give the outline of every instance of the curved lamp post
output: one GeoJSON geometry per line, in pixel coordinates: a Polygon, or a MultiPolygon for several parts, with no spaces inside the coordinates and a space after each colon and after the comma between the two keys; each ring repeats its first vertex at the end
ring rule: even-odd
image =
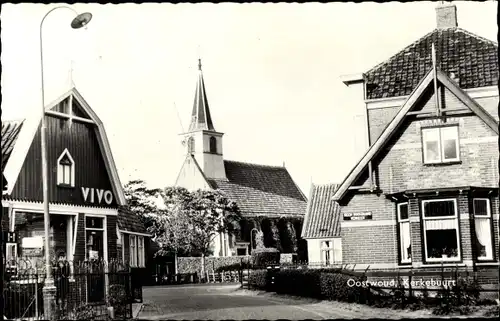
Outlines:
{"type": "Polygon", "coordinates": [[[43,51],[43,43],[42,30],[43,24],[47,16],[52,12],[58,9],[68,9],[74,12],[76,16],[71,23],[71,27],[74,29],[78,29],[88,24],[92,17],[92,14],[88,13],[79,14],[73,9],[67,6],[57,6],[46,13],[41,21],[39,30],[40,34],[40,51],[41,73],[41,89],[42,107],[41,130],[41,154],[43,198],[44,218],[45,251],[46,275],[45,283],[47,287],[53,287],[54,283],[52,273],[52,266],[50,260],[50,244],[49,240],[50,220],[48,186],[48,166],[46,144],[46,132],[45,109],[44,80],[43,51]]]}

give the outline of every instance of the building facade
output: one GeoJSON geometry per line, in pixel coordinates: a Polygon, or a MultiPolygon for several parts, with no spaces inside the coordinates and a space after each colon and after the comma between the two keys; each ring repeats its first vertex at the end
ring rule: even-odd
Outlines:
{"type": "Polygon", "coordinates": [[[223,133],[216,131],[210,113],[200,61],[199,66],[199,73],[191,121],[188,132],[182,134],[186,148],[186,157],[178,176],[176,184],[189,190],[206,189],[217,189],[223,191],[229,198],[237,203],[244,219],[231,228],[233,232],[220,234],[215,240],[212,248],[213,256],[220,256],[248,255],[258,242],[255,238],[260,230],[263,234],[262,239],[264,246],[277,248],[283,253],[296,253],[301,251],[305,252],[305,244],[300,241],[302,222],[305,212],[306,198],[295,183],[284,166],[270,166],[225,160],[223,156],[223,133]]]}
{"type": "Polygon", "coordinates": [[[499,256],[498,143],[498,44],[473,34],[458,27],[456,6],[448,4],[436,7],[437,28],[365,74],[346,77],[343,82],[360,90],[365,101],[370,145],[367,152],[340,185],[332,200],[339,203],[342,215],[341,228],[343,263],[356,264],[356,268],[387,269],[428,269],[446,267],[461,267],[482,273],[484,283],[498,283],[499,256]]]}
{"type": "MultiPolygon", "coordinates": [[[[126,205],[125,198],[103,124],[78,91],[74,87],[45,108],[47,148],[49,205],[50,217],[50,257],[54,260],[63,259],[75,263],[86,261],[100,261],[105,263],[117,260],[128,263],[133,267],[145,267],[145,246],[149,236],[135,216],[121,208],[126,205]]],[[[19,261],[28,262],[33,267],[44,269],[44,223],[41,167],[40,162],[41,156],[40,123],[42,117],[41,113],[19,121],[2,121],[2,171],[8,185],[2,195],[2,230],[15,233],[16,239],[6,244],[6,264],[15,269],[19,261]]]]}

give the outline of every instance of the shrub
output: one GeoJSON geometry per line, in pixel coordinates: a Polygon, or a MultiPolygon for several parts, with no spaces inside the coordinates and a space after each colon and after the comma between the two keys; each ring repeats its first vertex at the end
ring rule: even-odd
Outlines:
{"type": "Polygon", "coordinates": [[[437,296],[439,302],[437,306],[432,312],[436,315],[446,315],[454,312],[458,312],[461,314],[469,314],[471,311],[471,306],[476,306],[479,299],[481,288],[478,282],[469,278],[458,278],[456,284],[452,287],[447,287],[442,289],[437,296]]]}
{"type": "Polygon", "coordinates": [[[265,288],[266,290],[267,278],[267,271],[265,270],[251,270],[249,275],[248,278],[248,283],[251,288],[264,290],[265,288]]]}
{"type": "Polygon", "coordinates": [[[245,261],[242,262],[244,263],[235,263],[230,265],[217,267],[215,272],[235,271],[239,271],[242,269],[246,269],[250,267],[250,266],[249,262],[245,261]]]}
{"type": "Polygon", "coordinates": [[[335,271],[331,270],[322,272],[320,278],[321,293],[323,297],[329,300],[334,300],[348,302],[354,302],[365,303],[367,294],[369,289],[362,286],[350,286],[347,281],[352,280],[356,282],[361,282],[367,280],[364,275],[359,276],[346,273],[340,270],[335,271]]]}
{"type": "Polygon", "coordinates": [[[275,248],[259,248],[261,249],[257,249],[252,252],[252,265],[255,267],[259,268],[263,267],[264,268],[268,266],[268,265],[272,265],[279,264],[280,260],[280,252],[275,248]]]}
{"type": "Polygon", "coordinates": [[[277,293],[284,294],[297,295],[320,299],[321,297],[321,292],[320,279],[321,271],[312,269],[301,270],[297,269],[276,271],[275,288],[277,293]]]}

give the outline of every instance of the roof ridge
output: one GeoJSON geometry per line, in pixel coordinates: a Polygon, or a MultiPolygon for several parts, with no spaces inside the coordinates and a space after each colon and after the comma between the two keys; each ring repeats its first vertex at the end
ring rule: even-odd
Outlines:
{"type": "Polygon", "coordinates": [[[367,71],[366,74],[370,73],[376,70],[382,66],[388,63],[396,58],[400,53],[405,51],[413,47],[417,46],[417,44],[421,43],[424,39],[433,34],[439,31],[438,29],[433,29],[433,30],[420,37],[420,38],[416,40],[402,49],[398,51],[389,58],[381,62],[367,71]]]}
{"type": "Polygon", "coordinates": [[[273,165],[259,164],[246,162],[229,160],[224,160],[224,162],[234,163],[246,165],[262,167],[269,168],[274,168],[285,169],[286,171],[286,167],[283,166],[273,165]]]}
{"type": "Polygon", "coordinates": [[[498,46],[498,43],[494,41],[484,37],[478,35],[472,32],[462,28],[458,27],[454,29],[458,30],[456,31],[461,31],[473,37],[483,41],[488,42],[496,46],[498,46]]]}

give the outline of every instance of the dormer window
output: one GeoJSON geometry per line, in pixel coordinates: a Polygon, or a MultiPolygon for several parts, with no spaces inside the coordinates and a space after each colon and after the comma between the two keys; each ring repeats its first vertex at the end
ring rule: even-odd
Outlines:
{"type": "Polygon", "coordinates": [[[67,186],[74,187],[75,183],[75,168],[74,161],[67,149],[66,148],[58,159],[57,164],[57,179],[58,185],[63,186],[67,186]]]}
{"type": "Polygon", "coordinates": [[[211,136],[209,140],[209,149],[210,153],[215,153],[213,154],[217,153],[217,142],[215,137],[211,136]]]}
{"type": "Polygon", "coordinates": [[[459,161],[459,149],[458,130],[458,126],[445,126],[447,127],[426,128],[422,129],[423,159],[425,164],[433,164],[455,162],[459,161]]]}

